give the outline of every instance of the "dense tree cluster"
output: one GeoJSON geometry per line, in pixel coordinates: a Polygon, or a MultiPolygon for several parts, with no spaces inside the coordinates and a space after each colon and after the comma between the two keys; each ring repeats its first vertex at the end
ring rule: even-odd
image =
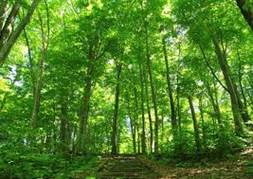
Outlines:
{"type": "Polygon", "coordinates": [[[248,134],[252,130],[253,98],[253,30],[252,0],[117,0],[42,0],[1,0],[0,7],[0,151],[14,150],[47,153],[77,154],[98,153],[125,153],[168,154],[181,157],[191,154],[199,156],[214,152],[221,155],[243,145],[248,134]]]}

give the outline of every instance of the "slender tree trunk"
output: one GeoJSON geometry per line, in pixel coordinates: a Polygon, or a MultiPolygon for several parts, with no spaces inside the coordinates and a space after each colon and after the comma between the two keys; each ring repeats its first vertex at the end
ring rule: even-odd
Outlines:
{"type": "Polygon", "coordinates": [[[5,16],[4,16],[7,10],[8,6],[7,0],[2,0],[2,2],[0,4],[0,32],[2,32],[3,27],[5,23],[5,16]]]}
{"type": "Polygon", "coordinates": [[[117,76],[116,75],[117,84],[116,82],[115,96],[114,113],[113,120],[112,133],[111,148],[112,146],[111,152],[113,155],[117,155],[119,151],[118,150],[118,132],[118,118],[119,106],[120,88],[120,78],[121,74],[122,66],[121,64],[116,64],[117,76]]]}
{"type": "MultiPolygon", "coordinates": [[[[38,13],[39,20],[40,24],[41,36],[42,41],[41,48],[41,55],[38,66],[39,68],[39,69],[35,83],[33,78],[32,81],[33,82],[35,86],[33,88],[33,99],[34,97],[33,105],[33,109],[31,119],[33,129],[34,128],[38,127],[37,126],[38,115],[40,110],[41,96],[41,92],[43,83],[44,69],[44,63],[46,59],[47,49],[48,51],[49,39],[49,26],[46,28],[48,28],[48,32],[47,34],[44,30],[44,25],[42,17],[40,13],[38,13]]],[[[32,67],[34,66],[31,64],[30,63],[32,75],[34,75],[32,67]]],[[[31,54],[27,54],[29,55],[29,60],[32,64],[31,54]]],[[[29,47],[29,41],[27,41],[28,49],[29,47]]],[[[30,49],[29,51],[29,53],[31,53],[30,49]]],[[[25,36],[27,35],[25,32],[25,36]]],[[[49,19],[46,20],[49,21],[49,19]]],[[[46,24],[49,25],[49,23],[46,24]]]]}
{"type": "Polygon", "coordinates": [[[144,93],[144,84],[143,79],[144,81],[143,77],[145,74],[143,72],[142,66],[140,62],[139,64],[140,79],[141,93],[141,104],[142,126],[142,135],[141,139],[142,149],[142,153],[146,153],[146,134],[145,129],[146,131],[145,126],[145,109],[144,102],[145,104],[144,93]]]}
{"type": "MultiPolygon", "coordinates": [[[[32,122],[32,127],[35,128],[37,127],[38,116],[40,108],[41,99],[41,95],[42,81],[42,75],[40,71],[40,76],[36,83],[35,92],[33,98],[34,98],[33,101],[33,107],[31,120],[32,122]]],[[[41,62],[40,66],[41,66],[44,64],[41,62]]],[[[45,67],[41,67],[39,68],[43,68],[45,67]]]]}
{"type": "Polygon", "coordinates": [[[11,49],[16,41],[20,35],[22,31],[29,22],[36,8],[41,0],[33,0],[31,6],[26,15],[21,21],[16,28],[12,32],[9,36],[9,37],[4,46],[0,48],[0,67],[4,64],[5,60],[7,57],[11,49]]]}
{"type": "MultiPolygon", "coordinates": [[[[183,145],[182,138],[183,140],[182,131],[182,126],[181,117],[182,105],[180,97],[180,84],[179,80],[180,76],[180,61],[178,61],[177,65],[176,82],[176,113],[177,119],[178,135],[178,141],[176,146],[175,147],[175,152],[178,153],[182,153],[183,151],[183,145]]],[[[182,58],[181,57],[181,45],[179,44],[178,48],[179,52],[178,55],[178,59],[182,58]]]]}
{"type": "Polygon", "coordinates": [[[144,67],[143,69],[144,75],[143,73],[144,81],[145,92],[146,100],[147,110],[148,114],[149,126],[150,140],[149,138],[150,146],[150,152],[153,153],[153,135],[154,137],[153,132],[153,125],[151,113],[150,104],[149,95],[149,91],[147,79],[146,70],[144,67]]]}
{"type": "Polygon", "coordinates": [[[93,65],[92,59],[89,59],[89,63],[86,75],[85,83],[84,92],[83,98],[80,110],[79,128],[78,141],[77,141],[78,143],[77,152],[80,153],[86,152],[87,148],[87,130],[89,114],[90,102],[90,100],[92,92],[92,82],[94,67],[94,63],[93,65]]]}
{"type": "Polygon", "coordinates": [[[251,90],[253,90],[253,80],[251,79],[253,79],[251,75],[248,75],[247,78],[247,83],[250,87],[250,90],[245,91],[247,92],[248,100],[249,98],[249,103],[251,111],[253,111],[253,95],[251,94],[251,90]]]}
{"type": "Polygon", "coordinates": [[[252,6],[253,4],[251,0],[236,0],[238,6],[243,16],[251,28],[253,32],[253,13],[252,6]]]}
{"type": "Polygon", "coordinates": [[[243,78],[242,67],[240,55],[238,49],[237,51],[238,59],[240,64],[239,65],[238,72],[239,82],[238,80],[239,86],[240,94],[238,90],[237,91],[237,96],[239,100],[239,106],[241,110],[242,117],[245,123],[246,121],[246,123],[251,120],[248,112],[248,105],[247,98],[246,98],[242,82],[243,78]],[[242,100],[239,99],[242,97],[242,100]]]}
{"type": "Polygon", "coordinates": [[[139,123],[138,114],[139,110],[138,105],[138,99],[137,90],[135,86],[133,90],[134,90],[134,116],[136,129],[137,139],[137,147],[138,155],[141,151],[141,139],[140,134],[139,123]]]}
{"type": "Polygon", "coordinates": [[[139,125],[137,123],[136,133],[137,131],[137,148],[138,154],[140,154],[142,149],[141,148],[141,138],[139,125]]]}
{"type": "MultiPolygon", "coordinates": [[[[215,52],[217,56],[217,59],[219,63],[221,69],[226,83],[227,89],[229,90],[229,94],[230,96],[232,109],[234,121],[235,129],[235,131],[237,135],[241,135],[243,132],[243,127],[241,121],[241,120],[243,116],[243,109],[240,109],[239,100],[241,100],[237,97],[239,97],[236,85],[231,77],[231,73],[229,67],[226,57],[225,53],[223,52],[222,51],[220,46],[216,40],[214,39],[213,38],[213,43],[215,48],[215,52]]],[[[246,118],[243,120],[247,120],[246,118]]]]}
{"type": "Polygon", "coordinates": [[[64,101],[64,99],[62,99],[60,110],[61,114],[60,115],[60,135],[61,147],[61,151],[63,154],[67,154],[68,150],[67,139],[67,127],[68,129],[67,120],[67,102],[64,101]]]}
{"type": "Polygon", "coordinates": [[[194,132],[195,141],[196,147],[196,154],[199,154],[201,151],[200,133],[199,130],[198,122],[197,122],[195,110],[193,104],[193,100],[191,96],[189,96],[188,99],[189,104],[191,112],[193,122],[194,132]]]}
{"type": "Polygon", "coordinates": [[[161,117],[161,132],[160,139],[163,144],[164,141],[164,131],[165,133],[164,128],[164,112],[162,112],[161,117]]]}
{"type": "Polygon", "coordinates": [[[202,136],[202,140],[204,148],[207,149],[207,136],[205,124],[204,119],[204,115],[203,102],[202,97],[199,97],[199,108],[201,120],[202,136]]]}
{"type": "Polygon", "coordinates": [[[31,80],[32,82],[32,92],[34,97],[35,95],[35,83],[36,83],[34,67],[34,59],[32,55],[32,48],[30,43],[28,34],[25,28],[24,30],[24,36],[26,44],[28,51],[28,52],[29,68],[31,80]]]}
{"type": "Polygon", "coordinates": [[[136,129],[135,124],[135,122],[132,116],[130,102],[129,94],[127,92],[126,100],[127,98],[128,117],[129,115],[130,123],[131,133],[132,137],[133,149],[134,154],[136,154],[136,132],[135,127],[136,129]]]}
{"type": "Polygon", "coordinates": [[[99,41],[98,37],[94,38],[97,40],[93,41],[89,41],[89,46],[87,54],[88,59],[87,70],[86,68],[84,87],[84,91],[82,100],[80,108],[79,125],[79,130],[77,140],[77,148],[76,152],[81,153],[87,152],[88,134],[88,124],[89,114],[90,104],[90,100],[92,93],[92,88],[94,85],[94,75],[96,71],[96,62],[102,57],[103,53],[101,54],[97,54],[99,45],[98,43],[99,41]]]}
{"type": "Polygon", "coordinates": [[[0,49],[4,47],[3,46],[6,42],[8,40],[9,36],[12,32],[11,26],[12,27],[13,25],[15,20],[21,6],[21,3],[18,1],[16,1],[12,8],[11,12],[10,13],[6,19],[4,23],[4,25],[1,31],[0,32],[0,49]]]}
{"type": "Polygon", "coordinates": [[[241,78],[243,77],[240,77],[239,82],[240,91],[243,101],[243,105],[245,106],[245,110],[249,111],[248,110],[247,107],[248,109],[248,102],[243,88],[242,79],[241,78]]]}
{"type": "Polygon", "coordinates": [[[152,68],[152,63],[150,57],[149,41],[148,38],[148,30],[147,23],[145,20],[145,36],[146,54],[146,59],[147,71],[149,76],[149,80],[151,89],[151,93],[153,105],[154,112],[155,116],[155,120],[154,143],[154,152],[157,153],[158,153],[159,145],[159,135],[158,137],[159,123],[158,112],[157,103],[155,87],[153,79],[152,68]]]}
{"type": "Polygon", "coordinates": [[[37,127],[38,115],[40,110],[41,98],[41,93],[43,82],[44,67],[45,53],[46,52],[42,52],[42,55],[39,66],[39,72],[37,81],[36,81],[34,89],[35,89],[33,99],[34,97],[33,106],[32,116],[31,119],[33,128],[35,128],[37,127]]]}
{"type": "Polygon", "coordinates": [[[136,144],[136,128],[134,120],[131,115],[130,119],[131,131],[132,136],[133,150],[133,151],[135,155],[137,150],[135,149],[137,149],[136,144]]]}
{"type": "MultiPolygon", "coordinates": [[[[171,120],[171,123],[173,136],[174,140],[177,135],[177,123],[176,112],[174,100],[172,88],[170,76],[170,73],[168,59],[166,45],[166,44],[164,37],[162,41],[163,43],[163,50],[165,63],[166,69],[166,74],[167,84],[168,92],[170,103],[171,120]]],[[[175,140],[174,142],[176,142],[175,140]]]]}
{"type": "Polygon", "coordinates": [[[219,126],[220,129],[222,129],[222,125],[223,125],[221,118],[221,114],[219,104],[217,103],[216,102],[215,98],[211,89],[209,82],[205,80],[204,83],[207,90],[207,93],[211,103],[215,116],[216,120],[217,119],[219,126]]]}

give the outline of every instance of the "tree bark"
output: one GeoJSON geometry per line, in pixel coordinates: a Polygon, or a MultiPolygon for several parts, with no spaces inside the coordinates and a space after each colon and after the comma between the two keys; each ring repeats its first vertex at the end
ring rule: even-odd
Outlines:
{"type": "Polygon", "coordinates": [[[117,72],[116,78],[117,82],[116,83],[115,96],[114,113],[113,120],[112,133],[111,148],[112,146],[111,152],[113,155],[117,155],[119,151],[118,150],[118,134],[118,119],[119,105],[120,87],[120,82],[122,66],[121,64],[116,64],[116,68],[117,72]]]}
{"type": "Polygon", "coordinates": [[[203,104],[202,96],[200,97],[199,98],[199,108],[201,120],[202,136],[202,140],[204,149],[207,149],[207,133],[205,125],[204,117],[204,113],[203,104]]]}
{"type": "Polygon", "coordinates": [[[151,94],[153,105],[154,112],[155,116],[155,120],[154,137],[154,152],[158,154],[159,144],[158,134],[159,126],[158,110],[157,106],[156,93],[153,79],[152,68],[152,63],[150,57],[149,41],[148,38],[148,30],[147,23],[145,20],[145,36],[146,54],[146,59],[147,71],[148,73],[151,90],[151,94]]]}
{"type": "Polygon", "coordinates": [[[215,117],[217,120],[220,128],[222,129],[222,127],[223,123],[222,125],[221,113],[220,108],[218,102],[217,104],[211,88],[209,82],[205,80],[204,83],[205,86],[207,90],[207,94],[210,100],[213,110],[215,114],[215,117]]]}
{"type": "Polygon", "coordinates": [[[12,32],[9,36],[8,40],[6,42],[3,47],[0,48],[0,68],[3,65],[11,49],[20,35],[22,31],[29,22],[36,8],[41,0],[33,0],[31,6],[26,15],[21,21],[18,25],[16,29],[12,31],[12,32]]]}
{"type": "MultiPolygon", "coordinates": [[[[46,58],[46,54],[48,49],[49,37],[49,32],[45,34],[43,20],[41,15],[42,14],[38,13],[39,21],[40,22],[41,38],[42,42],[41,47],[41,55],[38,66],[39,68],[39,69],[35,83],[34,82],[32,78],[32,81],[34,86],[33,87],[33,101],[33,109],[31,119],[32,127],[35,128],[37,127],[38,114],[39,114],[41,99],[41,92],[43,83],[44,69],[44,65],[46,58]]],[[[33,61],[32,60],[30,54],[28,54],[30,63],[33,61]]],[[[32,67],[34,66],[31,64],[30,64],[31,68],[30,70],[33,71],[32,67]]],[[[31,53],[31,49],[29,49],[29,53],[31,53]]],[[[46,20],[49,21],[49,19],[46,20]]],[[[48,22],[47,25],[49,25],[48,22]]],[[[47,27],[48,29],[50,28],[48,27],[47,27]]],[[[29,43],[27,44],[28,46],[29,44],[29,43]]],[[[30,48],[29,46],[27,47],[30,48]]],[[[30,74],[33,75],[35,74],[30,74]]]]}
{"type": "Polygon", "coordinates": [[[132,138],[133,150],[134,154],[136,154],[136,135],[135,124],[134,119],[133,119],[131,110],[130,101],[129,95],[127,92],[126,96],[127,94],[126,98],[127,100],[128,116],[130,120],[130,125],[132,138]]]}
{"type": "Polygon", "coordinates": [[[252,32],[253,30],[253,12],[252,8],[253,4],[251,0],[236,0],[237,4],[237,5],[239,8],[243,16],[251,28],[252,32]],[[249,5],[249,7],[246,6],[249,5]]]}
{"type": "Polygon", "coordinates": [[[68,119],[67,114],[67,102],[62,99],[60,110],[61,114],[60,112],[60,134],[61,148],[60,146],[61,151],[63,154],[67,154],[68,150],[68,146],[69,147],[67,143],[67,130],[68,126],[67,119],[68,119]]]}
{"type": "Polygon", "coordinates": [[[238,93],[237,87],[232,79],[230,69],[227,61],[225,52],[223,52],[220,46],[217,41],[218,40],[213,39],[213,43],[215,48],[215,51],[217,58],[219,64],[225,80],[227,89],[229,90],[229,92],[231,103],[233,115],[234,123],[235,127],[235,131],[237,135],[241,135],[243,132],[243,127],[241,121],[241,119],[244,119],[245,122],[249,119],[245,118],[244,111],[244,110],[240,104],[241,102],[238,93]]]}
{"type": "Polygon", "coordinates": [[[16,1],[12,8],[12,9],[10,13],[6,19],[3,25],[3,27],[0,32],[0,49],[3,48],[4,43],[5,43],[7,39],[8,41],[9,33],[10,35],[12,31],[11,26],[13,25],[17,15],[21,6],[20,2],[18,1],[16,1]]]}
{"type": "Polygon", "coordinates": [[[177,119],[175,106],[173,94],[172,85],[171,86],[170,72],[169,68],[168,57],[167,52],[165,39],[163,37],[162,41],[163,45],[163,50],[165,63],[166,69],[167,88],[169,97],[170,106],[171,118],[171,122],[173,137],[174,140],[177,135],[177,119]]]}
{"type": "Polygon", "coordinates": [[[94,70],[94,63],[92,57],[90,56],[86,74],[85,84],[83,98],[80,110],[79,124],[79,128],[78,143],[77,152],[79,153],[86,152],[87,148],[87,143],[86,145],[87,139],[87,128],[88,124],[89,112],[90,100],[92,92],[92,85],[93,79],[92,81],[94,70]]]}
{"type": "Polygon", "coordinates": [[[2,2],[0,4],[0,33],[2,30],[5,22],[3,21],[5,21],[5,17],[4,14],[6,13],[7,9],[7,4],[8,6],[7,0],[2,0],[2,2]]]}
{"type": "Polygon", "coordinates": [[[194,129],[194,133],[196,148],[196,154],[199,154],[201,151],[200,133],[199,130],[198,122],[197,122],[195,110],[193,104],[193,100],[191,96],[189,96],[188,99],[189,104],[191,112],[193,124],[194,129]]]}
{"type": "Polygon", "coordinates": [[[146,134],[145,129],[146,131],[145,126],[145,109],[144,102],[145,104],[144,93],[144,84],[143,80],[144,81],[143,77],[145,74],[143,72],[142,66],[140,62],[139,65],[139,70],[140,78],[141,94],[141,107],[142,123],[142,135],[141,139],[142,149],[142,153],[146,153],[146,134]]]}
{"type": "Polygon", "coordinates": [[[146,72],[146,68],[143,68],[143,72],[144,86],[145,89],[146,103],[148,115],[149,125],[149,129],[150,137],[149,142],[150,148],[150,152],[153,153],[153,137],[154,139],[153,130],[153,122],[151,114],[150,104],[149,95],[149,91],[147,77],[146,72]]]}
{"type": "Polygon", "coordinates": [[[139,126],[138,113],[139,110],[138,105],[138,100],[137,91],[136,87],[133,87],[134,93],[134,118],[135,126],[137,137],[137,148],[138,154],[140,153],[141,149],[141,142],[139,126]]]}

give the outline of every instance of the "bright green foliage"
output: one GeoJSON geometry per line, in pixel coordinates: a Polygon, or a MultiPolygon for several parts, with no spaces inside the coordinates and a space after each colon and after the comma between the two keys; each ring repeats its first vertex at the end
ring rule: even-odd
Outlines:
{"type": "MultiPolygon", "coordinates": [[[[35,178],[65,178],[79,175],[87,176],[95,174],[96,157],[89,157],[89,154],[110,154],[114,140],[118,153],[139,153],[152,154],[181,159],[213,157],[221,157],[239,150],[250,144],[252,132],[253,104],[253,35],[235,2],[230,0],[83,0],[45,0],[40,2],[33,15],[29,24],[25,27],[0,70],[0,177],[35,178]],[[86,155],[82,159],[79,155],[86,155]]],[[[31,1],[22,1],[22,9],[29,5],[31,1]]],[[[252,1],[248,1],[247,8],[249,8],[252,1]]],[[[12,7],[13,1],[7,7],[12,7]]]]}

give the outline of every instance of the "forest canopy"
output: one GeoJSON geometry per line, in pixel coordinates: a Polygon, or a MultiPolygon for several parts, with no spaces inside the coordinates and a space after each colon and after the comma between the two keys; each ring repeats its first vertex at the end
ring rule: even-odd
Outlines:
{"type": "MultiPolygon", "coordinates": [[[[253,0],[65,0],[1,0],[0,7],[0,177],[13,175],[19,178],[33,176],[32,170],[19,163],[19,161],[45,161],[47,166],[70,157],[104,154],[142,154],[185,159],[191,157],[199,159],[210,156],[224,156],[252,144],[253,112],[253,0]],[[8,162],[13,161],[18,168],[8,162]],[[20,170],[27,170],[26,175],[20,170]]],[[[45,171],[35,174],[44,177],[45,171]]]]}

